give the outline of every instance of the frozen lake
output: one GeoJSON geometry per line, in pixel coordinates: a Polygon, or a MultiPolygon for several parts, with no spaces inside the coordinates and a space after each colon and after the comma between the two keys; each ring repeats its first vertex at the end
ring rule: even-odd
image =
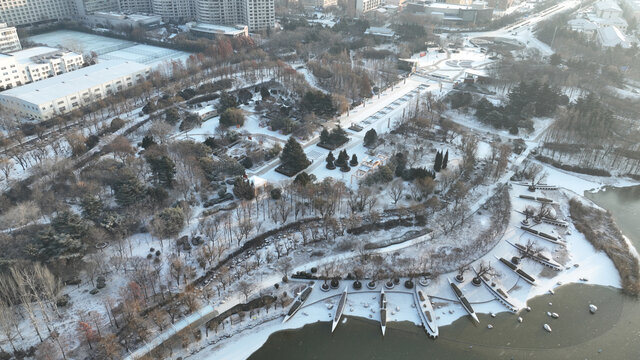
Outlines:
{"type": "Polygon", "coordinates": [[[68,30],[59,30],[53,32],[32,36],[29,40],[36,43],[54,47],[60,47],[85,54],[88,54],[93,51],[98,54],[98,59],[111,60],[123,60],[132,61],[152,66],[157,66],[163,63],[175,60],[185,61],[191,55],[186,52],[169,49],[136,43],[131,41],[122,40],[103,36],[68,30]]]}

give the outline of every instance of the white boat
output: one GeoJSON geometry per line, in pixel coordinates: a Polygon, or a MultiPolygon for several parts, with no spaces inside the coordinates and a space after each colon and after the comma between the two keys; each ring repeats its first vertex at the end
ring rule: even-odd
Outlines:
{"type": "Polygon", "coordinates": [[[528,283],[532,285],[537,285],[535,284],[536,280],[535,277],[532,276],[528,274],[521,269],[515,264],[508,260],[504,258],[498,258],[496,255],[496,259],[497,259],[511,270],[517,275],[521,278],[528,283]]]}
{"type": "Polygon", "coordinates": [[[385,297],[384,289],[381,289],[380,300],[380,317],[381,329],[383,336],[385,335],[387,318],[387,309],[386,311],[387,304],[386,295],[385,297]]]}
{"type": "MultiPolygon", "coordinates": [[[[563,269],[562,265],[561,265],[549,257],[541,253],[536,253],[534,254],[529,254],[530,258],[540,263],[557,271],[562,271],[563,269]]],[[[516,243],[512,243],[508,241],[506,242],[523,252],[526,250],[526,246],[516,243]]]]}
{"type": "Polygon", "coordinates": [[[435,339],[439,336],[439,332],[435,317],[435,313],[429,297],[416,287],[414,293],[414,297],[421,321],[430,338],[435,339]]]}
{"type": "Polygon", "coordinates": [[[287,321],[292,317],[294,316],[297,311],[301,308],[304,303],[308,298],[313,288],[313,285],[309,285],[303,289],[298,295],[295,299],[293,304],[290,308],[287,314],[283,320],[283,323],[287,321]]]}
{"type": "Polygon", "coordinates": [[[475,323],[479,324],[479,320],[474,310],[469,302],[463,294],[456,284],[455,284],[448,278],[449,283],[456,296],[465,310],[471,317],[474,321],[475,323]]]}
{"type": "Polygon", "coordinates": [[[334,315],[331,332],[333,333],[338,324],[343,313],[344,309],[346,305],[348,290],[348,284],[344,289],[337,306],[336,311],[334,315]]]}
{"type": "MultiPolygon", "coordinates": [[[[511,311],[517,314],[522,308],[518,301],[510,297],[506,290],[502,287],[494,280],[491,280],[484,275],[479,277],[483,283],[496,298],[502,303],[511,311]]],[[[477,277],[478,274],[474,267],[472,268],[477,277]]]]}

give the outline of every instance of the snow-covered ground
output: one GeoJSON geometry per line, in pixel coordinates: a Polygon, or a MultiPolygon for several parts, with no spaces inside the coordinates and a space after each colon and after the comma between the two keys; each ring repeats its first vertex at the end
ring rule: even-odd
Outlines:
{"type": "Polygon", "coordinates": [[[69,30],[59,30],[51,32],[32,36],[28,38],[31,42],[40,43],[54,47],[61,47],[85,54],[93,52],[98,53],[98,59],[119,60],[125,60],[137,62],[155,67],[166,62],[177,61],[184,61],[189,57],[190,53],[170,49],[136,43],[129,41],[69,30]]]}
{"type": "MultiPolygon", "coordinates": [[[[568,215],[568,199],[580,193],[586,188],[598,188],[601,184],[574,178],[570,175],[564,175],[562,180],[550,175],[550,180],[560,180],[557,184],[565,188],[560,190],[531,193],[522,185],[512,184],[510,192],[513,207],[509,227],[500,242],[488,253],[473,263],[476,268],[481,261],[490,261],[501,274],[501,282],[511,297],[524,304],[533,297],[544,294],[563,284],[587,281],[591,284],[620,287],[620,278],[611,260],[603,252],[596,252],[589,242],[571,224],[567,230],[545,224],[535,225],[536,229],[564,238],[567,243],[567,252],[560,247],[525,233],[518,228],[524,216],[516,211],[522,211],[526,205],[536,205],[536,203],[517,197],[521,194],[548,197],[559,203],[560,219],[568,215]],[[546,269],[540,264],[529,260],[522,261],[521,268],[537,278],[537,286],[530,286],[501,264],[497,263],[495,256],[509,259],[517,254],[516,250],[504,240],[524,244],[529,239],[533,240],[566,268],[559,272],[546,269]]],[[[241,359],[246,358],[265,343],[271,333],[286,329],[298,328],[310,323],[321,321],[331,321],[340,292],[347,281],[343,281],[339,289],[326,292],[319,291],[319,281],[307,303],[289,322],[282,324],[280,319],[272,320],[236,335],[227,340],[206,348],[187,358],[195,360],[218,358],[241,359]]],[[[455,277],[455,272],[443,275],[423,289],[431,298],[435,306],[438,326],[444,326],[467,314],[455,298],[446,279],[455,277]]],[[[411,292],[400,285],[393,290],[386,290],[388,301],[389,321],[409,321],[420,324],[411,292]]],[[[360,291],[350,290],[345,315],[379,320],[378,294],[380,289],[380,284],[374,292],[364,288],[360,291]]],[[[507,311],[505,307],[494,298],[486,288],[473,286],[469,281],[472,276],[466,275],[466,281],[460,287],[477,312],[487,314],[507,311]]],[[[314,265],[305,265],[305,270],[314,265]]]]}

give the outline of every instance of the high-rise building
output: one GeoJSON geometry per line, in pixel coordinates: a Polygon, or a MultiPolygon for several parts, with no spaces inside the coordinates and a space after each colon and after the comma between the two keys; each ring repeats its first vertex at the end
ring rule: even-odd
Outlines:
{"type": "Polygon", "coordinates": [[[118,0],[119,4],[120,11],[124,12],[135,13],[151,13],[152,9],[151,0],[118,0]]]}
{"type": "Polygon", "coordinates": [[[63,19],[71,18],[73,14],[73,8],[72,1],[66,0],[2,0],[0,3],[0,23],[6,23],[10,26],[28,25],[52,22],[63,19]]]}
{"type": "Polygon", "coordinates": [[[196,18],[199,23],[203,23],[225,25],[232,25],[243,24],[248,25],[250,31],[256,31],[265,30],[271,28],[275,25],[275,17],[274,0],[196,0],[196,18]]]}
{"type": "Polygon", "coordinates": [[[195,19],[196,9],[196,4],[194,0],[152,0],[152,10],[155,15],[160,15],[164,21],[186,22],[195,19]]]}
{"type": "Polygon", "coordinates": [[[355,3],[355,11],[358,16],[377,9],[383,5],[383,0],[356,0],[355,3]]]}
{"type": "Polygon", "coordinates": [[[107,12],[118,11],[119,7],[118,0],[70,0],[71,4],[72,2],[73,11],[80,15],[87,15],[92,14],[96,12],[107,12]]]}
{"type": "Polygon", "coordinates": [[[22,49],[20,41],[15,27],[8,27],[6,23],[0,23],[0,53],[6,53],[22,49]]]}

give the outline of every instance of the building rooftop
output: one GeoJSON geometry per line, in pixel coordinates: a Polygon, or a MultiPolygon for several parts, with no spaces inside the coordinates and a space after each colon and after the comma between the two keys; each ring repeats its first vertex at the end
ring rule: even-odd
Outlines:
{"type": "Polygon", "coordinates": [[[204,23],[191,22],[186,24],[190,30],[198,32],[212,33],[213,34],[229,35],[233,36],[238,35],[245,33],[246,25],[227,26],[204,23]]]}
{"type": "Polygon", "coordinates": [[[599,1],[594,4],[594,9],[602,11],[602,10],[617,11],[622,12],[622,10],[618,4],[613,1],[609,0],[602,0],[604,1],[599,1]]]}
{"type": "Polygon", "coordinates": [[[6,90],[0,94],[0,96],[6,96],[13,97],[36,104],[47,103],[85,89],[100,85],[113,79],[133,73],[150,69],[149,66],[134,62],[129,61],[111,60],[104,60],[97,64],[36,82],[6,90]]]}
{"type": "Polygon", "coordinates": [[[24,64],[33,62],[37,61],[37,58],[46,57],[52,57],[57,54],[61,54],[59,55],[62,56],[69,54],[76,54],[72,52],[50,47],[39,46],[37,47],[29,48],[13,52],[4,56],[0,56],[0,59],[9,58],[14,59],[16,62],[24,64]]]}
{"type": "Polygon", "coordinates": [[[392,29],[381,27],[371,27],[367,29],[366,28],[365,34],[371,35],[384,36],[391,37],[395,35],[394,31],[392,29]]]}
{"type": "Polygon", "coordinates": [[[607,47],[614,47],[618,45],[625,47],[628,47],[629,45],[625,36],[618,28],[614,26],[604,27],[598,29],[598,37],[602,46],[607,47]]]}

